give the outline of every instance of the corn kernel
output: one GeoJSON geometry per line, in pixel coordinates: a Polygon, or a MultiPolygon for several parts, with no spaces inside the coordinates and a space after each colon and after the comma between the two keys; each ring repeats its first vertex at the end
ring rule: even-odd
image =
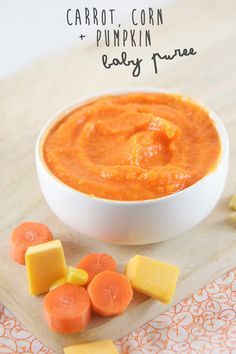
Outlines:
{"type": "Polygon", "coordinates": [[[81,285],[81,286],[86,284],[88,281],[88,273],[82,269],[69,266],[68,268],[67,275],[67,282],[69,283],[81,285]]]}
{"type": "Polygon", "coordinates": [[[56,281],[50,286],[49,291],[50,291],[66,283],[67,281],[66,277],[63,277],[61,278],[56,281]]]}
{"type": "Polygon", "coordinates": [[[230,201],[229,206],[231,209],[236,210],[236,195],[233,195],[230,201]]]}

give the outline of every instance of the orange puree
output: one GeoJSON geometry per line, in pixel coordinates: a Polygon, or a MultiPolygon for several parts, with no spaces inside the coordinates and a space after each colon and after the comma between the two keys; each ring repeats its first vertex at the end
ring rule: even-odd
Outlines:
{"type": "Polygon", "coordinates": [[[136,93],[127,95],[102,97],[69,113],[51,129],[45,140],[43,153],[46,163],[53,174],[66,184],[79,191],[102,198],[117,200],[141,200],[157,198],[168,195],[181,190],[191,185],[212,171],[216,166],[221,150],[219,137],[213,122],[210,118],[208,112],[199,106],[176,95],[168,94],[136,93]]]}

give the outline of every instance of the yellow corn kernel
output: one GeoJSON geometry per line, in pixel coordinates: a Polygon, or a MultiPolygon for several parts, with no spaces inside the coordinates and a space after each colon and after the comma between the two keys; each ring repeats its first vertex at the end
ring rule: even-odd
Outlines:
{"type": "Polygon", "coordinates": [[[80,285],[85,285],[88,281],[88,273],[82,269],[69,266],[68,268],[67,275],[67,282],[70,283],[80,285]]]}
{"type": "Polygon", "coordinates": [[[69,266],[67,269],[67,272],[66,277],[63,277],[54,282],[50,287],[50,291],[66,283],[69,283],[79,285],[85,285],[88,281],[88,276],[87,272],[81,269],[69,266]]]}
{"type": "Polygon", "coordinates": [[[66,277],[63,277],[61,278],[56,281],[50,286],[49,291],[50,291],[66,283],[67,283],[67,281],[66,277]]]}
{"type": "Polygon", "coordinates": [[[231,209],[236,210],[236,195],[233,195],[230,201],[229,206],[231,209]]]}

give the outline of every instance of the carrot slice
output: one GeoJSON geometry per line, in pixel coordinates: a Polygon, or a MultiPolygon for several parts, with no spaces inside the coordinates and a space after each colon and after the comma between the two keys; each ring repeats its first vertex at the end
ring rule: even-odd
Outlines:
{"type": "Polygon", "coordinates": [[[31,246],[50,241],[53,239],[53,234],[46,225],[40,223],[32,222],[24,222],[17,226],[13,231],[11,237],[11,246],[10,255],[12,259],[16,262],[21,264],[25,264],[25,254],[29,246],[31,246]]]}
{"type": "Polygon", "coordinates": [[[113,258],[113,257],[107,254],[103,253],[90,253],[81,259],[77,267],[82,269],[86,271],[87,272],[89,277],[88,280],[88,284],[96,275],[105,270],[108,270],[115,271],[117,266],[116,262],[113,258]]]}
{"type": "Polygon", "coordinates": [[[103,316],[109,316],[118,315],[124,312],[128,306],[131,301],[133,296],[133,291],[129,279],[125,275],[115,272],[107,270],[109,271],[104,271],[95,276],[91,282],[88,287],[88,292],[91,302],[93,310],[97,313],[103,316]]]}
{"type": "Polygon", "coordinates": [[[77,285],[68,283],[60,286],[52,290],[45,296],[44,301],[44,311],[47,323],[50,329],[58,333],[66,334],[69,333],[76,333],[85,330],[88,325],[90,321],[91,315],[91,309],[90,300],[86,289],[77,285]]]}

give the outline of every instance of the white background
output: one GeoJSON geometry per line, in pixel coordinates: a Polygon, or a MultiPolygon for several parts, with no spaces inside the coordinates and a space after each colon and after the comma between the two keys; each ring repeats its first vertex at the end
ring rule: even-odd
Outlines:
{"type": "MultiPolygon", "coordinates": [[[[30,64],[35,61],[53,53],[59,52],[69,47],[76,45],[82,45],[81,41],[78,37],[80,32],[91,38],[90,28],[81,28],[71,27],[66,24],[66,10],[69,8],[77,8],[81,9],[85,7],[108,8],[116,8],[120,19],[123,25],[127,20],[127,5],[131,8],[146,8],[151,5],[154,8],[162,8],[175,0],[99,0],[95,1],[85,0],[0,0],[0,46],[1,50],[0,57],[0,78],[3,78],[30,64]]],[[[87,46],[89,42],[87,37],[86,44],[87,46]]]]}

